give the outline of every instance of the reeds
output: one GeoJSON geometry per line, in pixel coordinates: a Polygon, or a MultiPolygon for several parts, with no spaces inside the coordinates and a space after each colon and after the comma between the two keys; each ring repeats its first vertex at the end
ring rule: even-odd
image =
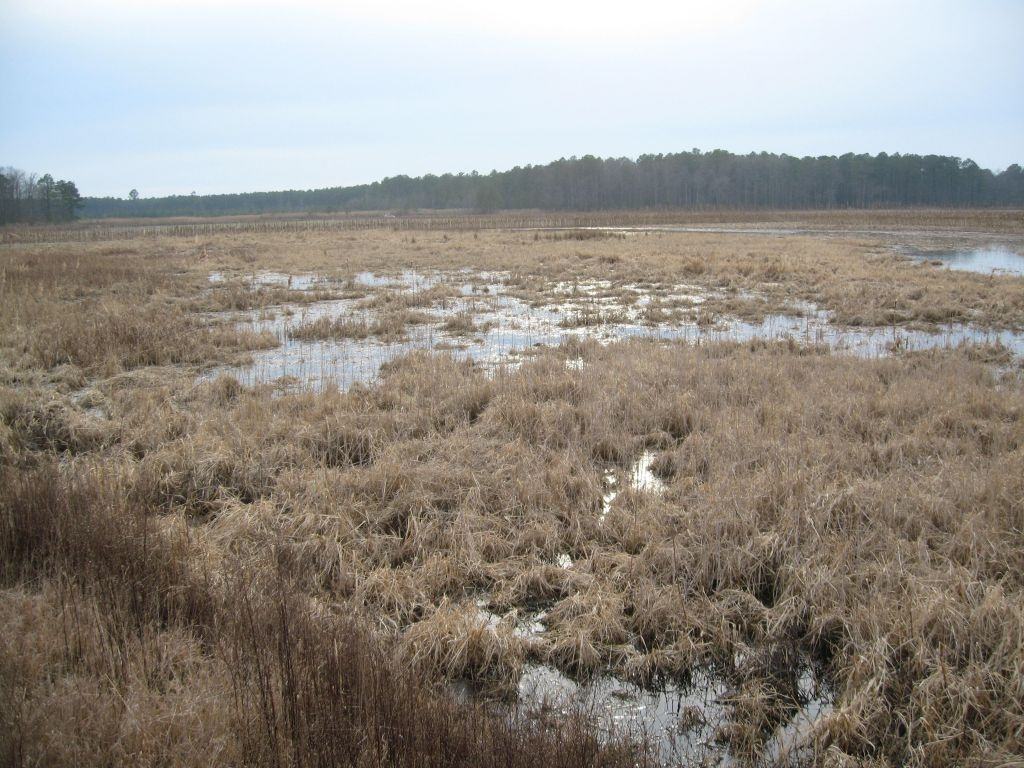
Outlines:
{"type": "Polygon", "coordinates": [[[221,581],[196,569],[195,546],[181,530],[162,531],[153,518],[124,506],[126,495],[116,479],[98,468],[69,482],[52,463],[18,479],[6,476],[0,543],[4,565],[0,608],[9,641],[1,645],[0,689],[9,705],[3,708],[0,753],[7,764],[73,763],[85,765],[154,761],[174,765],[303,765],[316,764],[403,765],[448,764],[525,766],[539,753],[552,765],[633,765],[644,756],[624,745],[601,745],[580,718],[538,722],[504,716],[424,687],[412,671],[397,665],[351,618],[320,614],[291,586],[281,566],[262,573],[235,568],[221,581]],[[8,585],[28,578],[37,586],[28,592],[8,585]]]}
{"type": "Polygon", "coordinates": [[[350,339],[363,339],[374,336],[384,341],[395,341],[405,337],[407,326],[421,324],[429,320],[425,314],[404,309],[392,309],[373,318],[344,316],[335,318],[321,317],[293,328],[289,332],[290,337],[301,340],[350,339]]]}
{"type": "Polygon", "coordinates": [[[442,330],[457,336],[468,336],[473,335],[487,331],[491,326],[487,323],[477,323],[474,318],[472,312],[468,311],[462,311],[447,318],[441,325],[442,330]]]}

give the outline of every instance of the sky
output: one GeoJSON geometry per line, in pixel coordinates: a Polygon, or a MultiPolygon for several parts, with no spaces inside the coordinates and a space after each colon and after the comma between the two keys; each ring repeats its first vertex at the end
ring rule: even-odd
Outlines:
{"type": "Polygon", "coordinates": [[[74,180],[84,195],[125,197],[135,187],[142,196],[310,188],[362,183],[397,175],[501,169],[587,154],[621,157],[701,148],[813,155],[879,151],[950,154],[999,170],[1024,158],[1024,0],[845,0],[710,0],[702,2],[520,0],[500,3],[465,0],[290,0],[0,0],[0,164],[74,180]]]}

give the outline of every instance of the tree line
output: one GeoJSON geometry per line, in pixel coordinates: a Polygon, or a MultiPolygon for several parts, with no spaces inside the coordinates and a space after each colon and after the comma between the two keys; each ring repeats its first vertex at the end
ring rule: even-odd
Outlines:
{"type": "Polygon", "coordinates": [[[370,184],[323,189],[146,198],[85,198],[84,214],[89,217],[173,216],[386,210],[451,209],[486,211],[509,209],[574,210],[578,211],[640,209],[803,209],[917,207],[1024,207],[1024,173],[1017,163],[997,174],[971,161],[949,156],[894,154],[799,157],[762,152],[740,155],[721,150],[708,152],[694,151],[625,158],[572,157],[543,165],[518,167],[502,172],[390,177],[370,184]]]}
{"type": "Polygon", "coordinates": [[[75,182],[55,179],[48,173],[39,177],[14,168],[0,168],[0,225],[16,223],[62,222],[74,220],[83,202],[75,182]]]}

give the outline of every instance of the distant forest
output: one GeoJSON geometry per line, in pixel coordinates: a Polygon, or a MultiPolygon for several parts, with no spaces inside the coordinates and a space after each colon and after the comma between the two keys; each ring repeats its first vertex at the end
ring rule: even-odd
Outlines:
{"type": "Polygon", "coordinates": [[[0,225],[13,223],[60,222],[74,220],[83,201],[74,182],[54,179],[49,173],[40,177],[12,168],[0,168],[0,225]]]}
{"type": "Polygon", "coordinates": [[[593,210],[678,208],[683,209],[810,209],[900,207],[1024,207],[1024,173],[1017,163],[997,174],[970,161],[950,156],[894,154],[797,157],[765,153],[740,155],[721,150],[696,151],[605,160],[591,156],[558,160],[546,165],[519,167],[502,172],[392,177],[371,184],[311,190],[139,198],[133,189],[132,199],[85,198],[82,215],[92,218],[113,217],[202,216],[206,215],[436,209],[498,210],[502,209],[593,210]]]}

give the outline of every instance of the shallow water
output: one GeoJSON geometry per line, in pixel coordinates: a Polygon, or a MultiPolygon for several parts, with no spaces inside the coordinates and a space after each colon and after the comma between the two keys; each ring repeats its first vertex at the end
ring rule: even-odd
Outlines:
{"type": "Polygon", "coordinates": [[[645,451],[632,467],[630,474],[630,483],[633,489],[642,492],[647,492],[657,494],[664,492],[665,486],[662,480],[652,471],[651,467],[656,457],[655,452],[645,451]]]}
{"type": "MultiPolygon", "coordinates": [[[[667,681],[646,687],[605,674],[578,681],[545,664],[527,663],[519,680],[513,712],[528,715],[539,711],[584,715],[593,722],[602,738],[625,737],[642,740],[654,748],[659,761],[669,764],[689,763],[695,760],[717,764],[730,764],[728,742],[721,736],[731,721],[730,695],[735,691],[723,675],[708,667],[695,667],[685,682],[667,681]]],[[[803,748],[815,724],[833,709],[834,693],[808,664],[793,673],[797,699],[793,712],[765,741],[763,753],[768,760],[775,761],[798,752],[803,748]]],[[[504,615],[491,612],[486,597],[475,601],[479,625],[487,631],[497,632],[502,625],[524,641],[534,641],[546,632],[546,611],[523,613],[514,610],[504,615]]],[[[457,695],[473,699],[482,694],[471,685],[462,681],[453,687],[457,695]]]]}
{"type": "Polygon", "coordinates": [[[528,227],[519,231],[560,232],[587,231],[602,232],[625,236],[650,233],[677,233],[776,236],[784,237],[789,236],[874,237],[883,238],[898,245],[922,239],[941,242],[960,241],[990,242],[994,240],[1006,240],[1021,244],[1020,235],[968,230],[891,228],[863,226],[814,226],[784,225],[770,226],[755,224],[746,225],[728,224],[681,225],[669,224],[646,225],[563,226],[551,227],[528,227]]]}
{"type": "MultiPolygon", "coordinates": [[[[934,333],[896,328],[847,328],[831,325],[828,313],[809,305],[798,308],[801,314],[771,315],[756,323],[727,317],[711,325],[699,322],[695,311],[704,297],[692,286],[623,286],[623,295],[617,295],[605,281],[559,283],[547,292],[545,301],[536,306],[511,294],[516,289],[508,274],[480,274],[465,270],[449,274],[405,272],[391,278],[362,272],[354,282],[378,290],[421,292],[443,282],[451,286],[454,295],[430,306],[413,309],[427,314],[427,323],[407,326],[404,338],[387,341],[375,338],[304,341],[290,336],[293,329],[322,317],[372,321],[377,312],[364,307],[362,299],[340,299],[237,313],[221,313],[215,317],[232,319],[251,331],[272,333],[281,341],[278,348],[255,352],[250,365],[220,368],[206,374],[210,378],[226,371],[248,385],[283,379],[316,389],[333,386],[343,389],[373,380],[383,364],[413,350],[446,351],[457,358],[474,360],[490,370],[516,365],[538,348],[554,346],[570,339],[593,339],[601,343],[637,338],[696,343],[760,339],[822,345],[842,353],[868,357],[884,356],[895,350],[950,348],[966,343],[1000,343],[1019,356],[1024,355],[1024,334],[1007,331],[983,331],[964,324],[951,324],[934,333]],[[644,311],[653,298],[691,308],[681,319],[659,323],[646,323],[644,311]],[[470,312],[478,330],[465,336],[443,330],[446,318],[470,312]]],[[[306,289],[322,284],[316,276],[258,273],[251,280],[306,289]]],[[[583,369],[583,360],[567,362],[569,369],[583,369]]]]}
{"type": "MultiPolygon", "coordinates": [[[[685,679],[643,686],[604,673],[579,681],[548,665],[532,662],[526,664],[517,685],[517,699],[511,706],[514,713],[528,716],[537,712],[583,715],[593,722],[602,738],[625,737],[642,740],[653,748],[659,761],[668,764],[692,763],[731,764],[728,742],[723,736],[731,721],[730,695],[737,693],[724,675],[709,666],[696,666],[685,679]]],[[[800,753],[818,720],[833,710],[834,692],[807,663],[792,672],[796,698],[792,712],[763,743],[763,755],[767,761],[784,764],[785,758],[800,753]]],[[[513,610],[503,615],[491,612],[487,596],[476,600],[477,621],[486,632],[507,631],[529,643],[542,637],[547,630],[547,611],[525,612],[513,610]]],[[[457,696],[490,699],[464,680],[453,685],[457,696]]],[[[570,559],[565,554],[556,558],[560,567],[573,567],[570,559]]],[[[734,661],[739,669],[743,665],[743,657],[739,654],[734,661]]]]}
{"type": "MultiPolygon", "coordinates": [[[[526,667],[518,686],[519,704],[528,710],[538,708],[568,714],[580,711],[590,717],[603,735],[628,736],[645,740],[656,749],[659,760],[668,764],[697,761],[729,764],[728,746],[721,737],[722,728],[730,722],[730,685],[708,667],[695,670],[686,684],[671,682],[650,689],[604,674],[579,683],[549,666],[533,664],[526,667]]],[[[772,760],[799,752],[815,723],[832,709],[833,695],[815,674],[807,667],[796,678],[798,706],[788,721],[778,726],[764,746],[764,755],[772,760]]]]}
{"type": "Polygon", "coordinates": [[[504,621],[510,622],[512,634],[525,639],[540,636],[546,629],[545,621],[547,616],[547,611],[521,614],[517,610],[505,615],[496,614],[488,609],[489,600],[485,597],[476,600],[477,616],[481,624],[487,629],[493,631],[504,621]]]}
{"type": "MultiPolygon", "coordinates": [[[[625,476],[625,480],[629,487],[636,491],[658,495],[664,493],[666,489],[665,483],[653,472],[651,467],[658,454],[650,451],[644,451],[641,455],[631,466],[625,476]]],[[[603,491],[600,511],[598,519],[602,524],[610,512],[613,503],[620,493],[620,487],[619,478],[614,470],[607,470],[602,478],[603,491]]]]}
{"type": "Polygon", "coordinates": [[[1003,246],[990,246],[978,248],[964,248],[937,250],[902,250],[905,255],[918,260],[940,262],[950,269],[988,274],[1020,276],[1024,275],[1024,254],[1003,246]]]}

